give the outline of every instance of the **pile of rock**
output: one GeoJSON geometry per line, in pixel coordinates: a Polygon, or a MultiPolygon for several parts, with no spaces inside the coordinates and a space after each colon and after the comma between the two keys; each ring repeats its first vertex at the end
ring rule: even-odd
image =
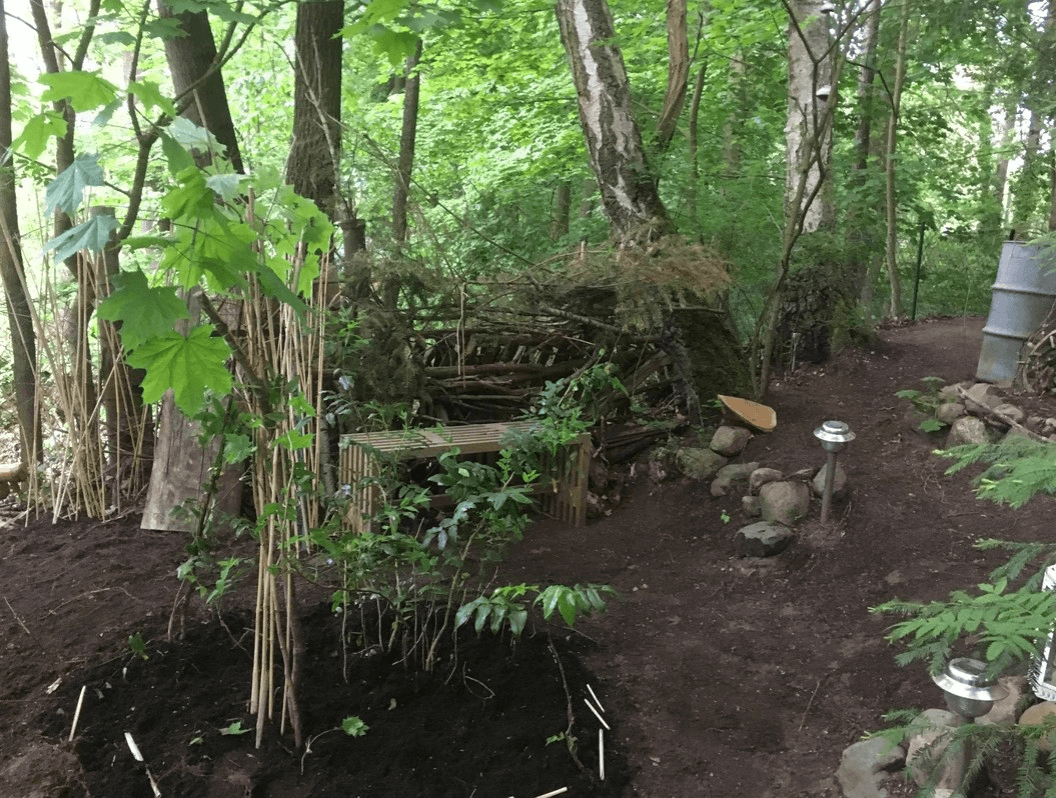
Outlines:
{"type": "MultiPolygon", "coordinates": [[[[737,530],[734,541],[735,551],[739,557],[766,557],[778,554],[786,548],[793,539],[793,527],[809,515],[812,495],[820,496],[824,488],[828,465],[815,469],[808,468],[789,474],[762,465],[758,462],[730,462],[741,455],[753,435],[747,428],[725,424],[715,431],[707,447],[688,447],[654,450],[650,459],[650,474],[655,481],[662,481],[674,470],[693,480],[710,480],[710,494],[715,497],[727,496],[734,491],[742,491],[741,506],[747,517],[760,519],[737,530]]],[[[847,492],[847,478],[843,469],[837,462],[833,479],[833,499],[841,499],[847,492]]]]}
{"type": "MultiPolygon", "coordinates": [[[[1056,441],[1056,418],[1037,415],[1028,416],[1020,407],[1009,401],[1001,390],[988,383],[963,382],[945,386],[938,391],[938,403],[934,415],[937,420],[949,426],[945,446],[952,446],[961,444],[995,442],[1009,436],[1027,437],[1037,440],[1056,441]]],[[[917,410],[916,415],[921,418],[925,415],[917,410]]]]}

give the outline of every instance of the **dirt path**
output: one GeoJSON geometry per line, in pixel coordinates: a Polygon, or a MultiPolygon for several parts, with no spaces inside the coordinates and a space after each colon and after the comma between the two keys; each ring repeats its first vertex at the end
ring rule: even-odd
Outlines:
{"type": "MultiPolygon", "coordinates": [[[[542,521],[503,570],[507,583],[612,583],[624,596],[605,617],[587,622],[569,641],[579,652],[612,723],[613,766],[625,755],[629,785],[585,785],[568,795],[672,797],[838,798],[834,775],[843,749],[881,724],[881,714],[893,708],[940,705],[941,699],[921,668],[899,669],[882,637],[885,623],[867,609],[892,597],[931,599],[980,581],[994,563],[971,547],[978,537],[1047,538],[1050,534],[1051,503],[1036,502],[1017,512],[976,502],[965,477],[947,478],[928,441],[903,418],[908,405],[893,394],[929,375],[953,381],[971,378],[979,350],[981,319],[950,319],[885,330],[873,349],[844,352],[826,366],[804,368],[776,382],[767,400],[778,411],[778,430],[752,440],[742,458],[790,472],[820,466],[825,458],[811,431],[830,417],[847,422],[859,436],[842,457],[852,487],[849,500],[836,506],[836,523],[824,529],[808,518],[790,549],[770,560],[736,559],[732,536],[744,522],[739,496],[713,499],[706,484],[674,479],[654,485],[640,463],[626,482],[623,501],[611,515],[577,530],[542,521]]],[[[67,523],[0,530],[0,613],[4,650],[0,663],[0,789],[20,772],[27,751],[44,751],[66,776],[67,790],[45,784],[38,795],[150,796],[138,770],[137,792],[97,786],[109,771],[134,767],[123,748],[118,719],[92,755],[104,775],[87,777],[72,756],[88,761],[86,743],[64,744],[75,697],[87,674],[119,673],[128,663],[127,635],[140,630],[153,642],[162,636],[175,590],[174,569],[183,557],[181,536],[140,531],[134,520],[107,525],[67,523]]],[[[242,744],[214,733],[239,710],[238,687],[195,700],[190,684],[214,680],[246,658],[225,633],[203,637],[200,649],[182,654],[159,643],[145,674],[180,656],[187,664],[172,697],[160,695],[168,682],[143,680],[141,696],[122,686],[133,706],[150,708],[150,725],[172,733],[152,744],[167,795],[204,796],[449,796],[537,795],[524,780],[487,786],[488,765],[462,787],[387,787],[355,775],[357,757],[407,777],[433,756],[450,767],[469,758],[461,724],[456,718],[436,733],[436,747],[406,759],[407,736],[387,741],[382,735],[392,715],[382,708],[370,716],[375,753],[365,757],[333,734],[307,759],[309,774],[297,775],[299,755],[279,739],[269,751],[269,777],[242,744]],[[203,745],[189,745],[196,729],[205,739],[203,745]],[[183,728],[192,709],[198,726],[183,728]]],[[[520,679],[553,678],[545,646],[540,661],[510,660],[504,667],[520,679]]],[[[531,744],[520,740],[512,752],[494,735],[489,743],[466,743],[474,753],[494,747],[492,761],[517,756],[531,744]]],[[[584,707],[576,707],[577,729],[586,742],[594,734],[584,707]]],[[[495,702],[465,693],[455,701],[493,707],[495,702]]],[[[554,763],[532,760],[548,775],[554,763]]]]}

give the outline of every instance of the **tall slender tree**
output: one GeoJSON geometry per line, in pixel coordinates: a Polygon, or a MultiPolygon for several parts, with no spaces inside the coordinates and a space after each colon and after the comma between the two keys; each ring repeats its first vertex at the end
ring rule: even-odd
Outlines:
{"type": "Polygon", "coordinates": [[[42,456],[40,427],[36,404],[36,342],[32,311],[27,292],[23,266],[17,208],[15,175],[10,153],[12,142],[12,108],[10,60],[4,1],[0,0],[0,276],[3,282],[12,341],[16,407],[21,435],[21,457],[23,463],[35,463],[42,456]]]}

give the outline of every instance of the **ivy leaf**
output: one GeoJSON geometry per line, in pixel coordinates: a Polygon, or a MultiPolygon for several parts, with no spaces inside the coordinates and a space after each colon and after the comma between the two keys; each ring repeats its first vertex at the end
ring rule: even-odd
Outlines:
{"type": "Polygon", "coordinates": [[[40,76],[39,82],[49,87],[41,94],[42,101],[53,101],[68,99],[75,111],[82,112],[109,105],[116,99],[118,94],[116,86],[103,78],[97,72],[70,71],[58,73],[49,73],[40,76]]]}
{"type": "Polygon", "coordinates": [[[122,341],[127,350],[134,350],[161,332],[171,331],[175,322],[189,317],[186,303],[177,296],[175,288],[170,286],[150,287],[145,276],[139,271],[119,273],[113,277],[114,290],[100,305],[97,311],[99,318],[122,323],[121,332],[122,341]]]}
{"type": "Polygon", "coordinates": [[[222,338],[212,336],[213,325],[203,325],[193,329],[186,337],[174,331],[140,344],[128,357],[129,364],[136,368],[142,368],[147,372],[143,382],[143,402],[148,403],[158,402],[170,387],[173,391],[176,405],[186,416],[193,417],[203,406],[206,389],[211,389],[215,394],[225,395],[230,392],[232,377],[225,364],[231,352],[227,344],[222,338]]]}
{"type": "Polygon", "coordinates": [[[74,214],[83,201],[85,188],[89,186],[100,186],[104,184],[104,175],[97,162],[98,156],[93,154],[85,154],[77,157],[72,164],[55,178],[48,186],[45,195],[46,201],[45,214],[51,216],[57,208],[70,215],[74,214]]]}
{"type": "Polygon", "coordinates": [[[47,111],[30,118],[24,127],[22,132],[11,145],[13,149],[20,149],[29,159],[37,159],[47,147],[49,140],[52,136],[61,137],[67,133],[67,123],[58,113],[47,111]]]}
{"type": "Polygon", "coordinates": [[[96,252],[101,252],[108,242],[113,231],[117,229],[118,223],[116,217],[106,214],[99,214],[76,226],[48,242],[44,250],[46,252],[54,250],[54,256],[56,260],[64,260],[84,249],[96,252]]]}

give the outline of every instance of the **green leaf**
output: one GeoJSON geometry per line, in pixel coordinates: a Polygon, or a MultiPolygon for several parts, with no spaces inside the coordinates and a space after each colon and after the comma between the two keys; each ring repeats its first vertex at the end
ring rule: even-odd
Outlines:
{"type": "Polygon", "coordinates": [[[184,171],[195,167],[195,163],[189,151],[172,136],[166,133],[161,133],[162,150],[167,162],[170,174],[174,177],[184,171]]]}
{"type": "Polygon", "coordinates": [[[145,80],[143,81],[133,81],[128,84],[128,90],[142,103],[145,110],[150,111],[154,109],[159,109],[168,116],[176,117],[177,112],[175,106],[169,98],[161,92],[159,84],[153,81],[145,80]]]}
{"type": "Polygon", "coordinates": [[[252,731],[254,729],[244,727],[241,720],[236,720],[226,727],[220,729],[220,734],[227,736],[238,736],[246,734],[252,731]]]}
{"type": "Polygon", "coordinates": [[[108,214],[99,214],[67,231],[58,237],[49,241],[45,247],[44,252],[54,251],[55,260],[64,260],[84,249],[94,252],[101,252],[107,244],[111,235],[118,226],[117,218],[108,214]]]}
{"type": "Polygon", "coordinates": [[[187,304],[177,296],[175,287],[166,286],[150,287],[141,271],[119,273],[113,277],[113,292],[100,305],[97,312],[101,319],[122,323],[121,338],[126,349],[133,350],[149,340],[172,330],[175,322],[189,317],[187,304]]]}
{"type": "Polygon", "coordinates": [[[295,430],[291,430],[285,434],[275,439],[275,444],[290,450],[294,450],[310,448],[313,444],[315,436],[311,433],[301,433],[295,430]]]}
{"type": "Polygon", "coordinates": [[[242,433],[226,433],[224,436],[225,441],[224,454],[224,459],[229,463],[237,463],[248,459],[256,452],[257,448],[246,434],[242,433]]]}
{"type": "Polygon", "coordinates": [[[66,121],[58,113],[47,111],[31,117],[24,127],[22,132],[12,143],[12,149],[20,149],[29,159],[37,159],[45,150],[51,137],[64,137],[68,127],[66,121]]]}
{"type": "Polygon", "coordinates": [[[364,736],[370,728],[362,719],[357,716],[348,716],[342,720],[341,728],[346,735],[355,737],[364,736]]]}
{"type": "Polygon", "coordinates": [[[241,182],[244,178],[244,176],[232,173],[233,174],[223,174],[211,175],[205,179],[206,185],[214,191],[220,198],[226,202],[234,201],[240,194],[241,182]]]}
{"type": "Polygon", "coordinates": [[[97,154],[84,154],[77,157],[72,164],[55,178],[48,186],[45,193],[45,214],[51,216],[57,208],[70,215],[74,214],[83,201],[85,188],[91,186],[102,186],[104,182],[104,175],[97,162],[97,154]]]}
{"type": "Polygon", "coordinates": [[[183,28],[178,18],[165,18],[151,17],[144,25],[144,31],[149,37],[167,41],[185,37],[186,33],[183,28]]]}
{"type": "Polygon", "coordinates": [[[158,402],[167,389],[172,389],[177,407],[187,416],[192,417],[201,409],[207,388],[220,395],[229,394],[231,387],[231,375],[225,365],[231,351],[223,338],[212,337],[212,325],[204,325],[194,329],[185,337],[174,331],[139,345],[128,357],[128,361],[134,368],[142,368],[147,372],[143,382],[143,401],[147,403],[158,402]]]}
{"type": "Polygon", "coordinates": [[[75,111],[82,112],[109,105],[117,98],[118,92],[116,86],[103,78],[96,72],[71,71],[67,72],[41,74],[39,82],[49,87],[40,95],[43,101],[54,101],[68,99],[75,111]]]}
{"type": "Polygon", "coordinates": [[[226,150],[207,129],[200,127],[185,117],[180,116],[170,125],[169,130],[174,139],[189,150],[213,153],[222,153],[226,150]]]}

